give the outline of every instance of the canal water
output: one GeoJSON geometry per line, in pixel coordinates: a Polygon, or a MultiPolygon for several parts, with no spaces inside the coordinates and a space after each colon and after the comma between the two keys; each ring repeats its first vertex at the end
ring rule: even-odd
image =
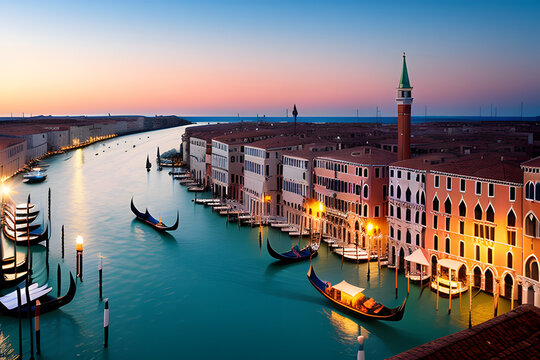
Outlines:
{"type": "MultiPolygon", "coordinates": [[[[115,138],[47,159],[49,165],[47,182],[33,185],[23,184],[20,176],[9,181],[15,202],[24,202],[30,192],[32,202],[41,206],[42,214],[46,214],[48,188],[52,193],[52,231],[49,256],[49,277],[46,268],[46,250],[42,245],[33,246],[34,281],[43,284],[47,282],[56,290],[56,264],[62,267],[62,294],[68,288],[68,271],[75,273],[75,239],[80,234],[84,239],[84,267],[83,282],[79,282],[75,298],[69,305],[41,317],[41,359],[133,359],[156,358],[215,359],[356,359],[357,335],[364,334],[366,359],[381,359],[468,327],[468,293],[461,300],[453,299],[452,312],[448,314],[448,299],[440,298],[439,311],[435,311],[435,293],[412,284],[403,320],[399,322],[384,322],[356,318],[335,308],[312,287],[306,278],[309,262],[286,265],[277,263],[258,242],[257,229],[227,223],[225,218],[192,201],[194,196],[170,176],[167,169],[160,172],[155,169],[156,150],[159,145],[161,153],[179,146],[182,127],[115,138]],[[180,228],[168,234],[161,234],[135,220],[129,206],[131,197],[139,209],[147,208],[156,218],[163,214],[163,222],[173,224],[178,210],[180,217],[180,228]],[[104,297],[110,300],[110,338],[108,349],[103,348],[103,305],[98,296],[98,254],[104,255],[104,297]],[[65,259],[61,258],[61,225],[65,224],[65,259]],[[147,154],[155,165],[149,173],[145,168],[147,154]]],[[[379,274],[376,263],[371,263],[371,281],[367,281],[367,264],[344,263],[323,244],[313,263],[318,277],[334,283],[344,280],[366,289],[366,294],[391,307],[398,306],[406,296],[407,282],[400,273],[399,279],[399,297],[395,299],[394,272],[383,268],[379,274]]],[[[0,357],[13,358],[18,351],[18,320],[0,316],[0,357]]],[[[473,299],[473,324],[493,317],[493,297],[480,293],[473,299]]],[[[269,236],[274,247],[283,251],[290,249],[293,240],[274,229],[265,229],[265,238],[269,236]]],[[[27,321],[23,321],[24,358],[28,358],[30,345],[27,321]]],[[[509,302],[501,299],[499,313],[509,311],[509,302]]],[[[13,251],[11,243],[3,239],[7,257],[13,251]]]]}

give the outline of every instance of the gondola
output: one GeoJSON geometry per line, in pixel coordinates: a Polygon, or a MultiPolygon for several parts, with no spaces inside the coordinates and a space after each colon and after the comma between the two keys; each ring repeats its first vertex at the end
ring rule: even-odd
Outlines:
{"type": "Polygon", "coordinates": [[[12,205],[8,204],[4,204],[4,212],[8,212],[12,215],[16,214],[17,218],[25,216],[36,216],[39,214],[39,210],[35,209],[32,205],[28,211],[26,208],[22,209],[17,207],[16,210],[12,205]]]}
{"type": "Polygon", "coordinates": [[[13,287],[20,283],[21,281],[25,280],[28,274],[26,270],[22,272],[18,272],[15,276],[15,274],[6,274],[0,275],[0,289],[4,289],[13,287]]]}
{"type": "Polygon", "coordinates": [[[2,269],[2,273],[7,274],[23,273],[23,272],[27,271],[28,265],[25,259],[23,259],[15,265],[14,257],[10,257],[12,258],[2,260],[2,266],[1,264],[2,269]]]}
{"type": "Polygon", "coordinates": [[[372,298],[368,298],[362,293],[363,289],[351,285],[344,281],[332,287],[330,283],[320,280],[316,275],[313,268],[311,264],[307,276],[311,284],[322,294],[329,300],[338,306],[350,312],[354,315],[388,321],[398,321],[402,319],[404,313],[407,297],[401,305],[395,308],[389,308],[379,303],[375,302],[372,298]]]}
{"type": "MultiPolygon", "coordinates": [[[[76,291],[76,284],[72,274],[70,272],[70,285],[68,291],[64,296],[56,298],[46,293],[43,295],[38,297],[31,300],[30,305],[30,315],[33,316],[35,311],[35,301],[40,299],[40,315],[57,309],[71,302],[75,295],[76,291]]],[[[9,309],[0,301],[0,313],[6,315],[16,317],[19,315],[18,306],[13,309],[9,309]]],[[[28,311],[27,304],[21,305],[21,317],[27,317],[28,311]]]]}
{"type": "Polygon", "coordinates": [[[269,254],[273,257],[279,260],[286,262],[295,262],[304,260],[309,259],[318,255],[318,245],[314,243],[315,244],[310,244],[303,248],[304,249],[299,249],[297,245],[291,250],[287,252],[281,253],[276,252],[271,246],[269,239],[267,239],[267,249],[269,254]]]}
{"type": "MultiPolygon", "coordinates": [[[[29,232],[29,239],[26,232],[21,232],[17,231],[17,242],[18,246],[25,246],[29,244],[31,245],[35,245],[43,241],[47,240],[49,235],[48,230],[47,224],[44,230],[40,229],[29,232]]],[[[4,224],[3,228],[3,232],[6,238],[13,241],[15,240],[15,232],[8,227],[4,224]]]]}
{"type": "Polygon", "coordinates": [[[131,200],[131,209],[138,219],[154,228],[156,230],[161,232],[170,231],[176,230],[178,228],[179,220],[179,215],[177,211],[177,218],[175,224],[169,227],[167,226],[159,220],[159,221],[151,216],[148,211],[148,209],[145,210],[145,214],[138,211],[133,202],[133,197],[131,200]]]}
{"type": "MultiPolygon", "coordinates": [[[[26,232],[28,229],[30,232],[38,230],[42,225],[38,223],[37,224],[33,224],[32,225],[30,221],[28,223],[24,222],[25,223],[17,223],[16,230],[19,232],[26,232]]],[[[7,215],[4,220],[4,224],[11,230],[15,230],[15,224],[14,224],[11,216],[7,215]]]]}
{"type": "MultiPolygon", "coordinates": [[[[33,222],[37,217],[39,213],[34,213],[34,214],[27,217],[27,215],[17,215],[16,218],[16,224],[24,224],[33,222]]],[[[14,218],[13,214],[9,211],[4,211],[4,215],[13,222],[13,218],[14,218]]]]}

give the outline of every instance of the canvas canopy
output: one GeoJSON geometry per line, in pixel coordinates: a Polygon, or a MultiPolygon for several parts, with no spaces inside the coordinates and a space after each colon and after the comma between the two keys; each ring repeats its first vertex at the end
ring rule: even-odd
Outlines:
{"type": "Polygon", "coordinates": [[[339,290],[343,293],[345,293],[352,297],[354,297],[358,294],[365,290],[362,288],[357,287],[346,282],[347,281],[343,281],[333,286],[335,289],[339,290]]]}
{"type": "Polygon", "coordinates": [[[429,263],[424,255],[423,251],[420,248],[416,250],[411,254],[404,258],[406,261],[426,266],[429,266],[429,263]]]}
{"type": "Polygon", "coordinates": [[[440,259],[438,262],[438,264],[442,267],[457,271],[464,263],[461,262],[456,260],[448,259],[440,259]]]}

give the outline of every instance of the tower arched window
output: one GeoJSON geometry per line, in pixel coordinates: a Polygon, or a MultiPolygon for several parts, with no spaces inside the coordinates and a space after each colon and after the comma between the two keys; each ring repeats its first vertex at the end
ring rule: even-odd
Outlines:
{"type": "Polygon", "coordinates": [[[406,235],[406,241],[409,245],[411,242],[411,232],[410,234],[409,230],[407,230],[406,235]]]}
{"type": "Polygon", "coordinates": [[[482,220],[482,209],[480,205],[481,204],[477,204],[474,211],[476,221],[477,220],[482,220]]]}
{"type": "Polygon", "coordinates": [[[525,187],[525,198],[528,199],[533,200],[534,198],[534,185],[532,182],[528,182],[525,187]]]}
{"type": "Polygon", "coordinates": [[[507,226],[511,227],[515,227],[516,221],[516,216],[513,210],[514,209],[511,209],[508,214],[507,217],[507,226]]]}
{"type": "Polygon", "coordinates": [[[451,249],[450,247],[451,243],[450,238],[447,237],[445,243],[445,252],[449,254],[451,253],[451,249]]]}
{"type": "Polygon", "coordinates": [[[435,211],[439,211],[439,201],[437,197],[436,196],[433,200],[433,210],[435,211]]]}
{"type": "Polygon", "coordinates": [[[369,192],[369,188],[367,184],[365,186],[364,184],[363,192],[363,196],[366,200],[368,198],[369,192]]]}
{"type": "Polygon", "coordinates": [[[451,211],[452,205],[450,199],[451,198],[447,198],[445,201],[445,205],[444,203],[445,209],[445,213],[449,215],[451,215],[451,211]]]}
{"type": "Polygon", "coordinates": [[[424,226],[426,226],[426,213],[424,212],[422,212],[421,223],[424,226]]]}
{"type": "Polygon", "coordinates": [[[417,191],[415,196],[415,200],[418,205],[420,202],[420,194],[419,196],[420,192],[418,191],[417,191]]]}
{"type": "Polygon", "coordinates": [[[394,215],[394,206],[392,205],[391,204],[389,208],[390,214],[389,214],[392,218],[394,215]]]}
{"type": "Polygon", "coordinates": [[[466,205],[463,200],[462,200],[459,205],[459,216],[462,217],[466,217],[466,205]]]}
{"type": "Polygon", "coordinates": [[[424,205],[425,205],[425,195],[423,191],[421,194],[421,204],[424,205]]]}
{"type": "Polygon", "coordinates": [[[491,204],[490,204],[486,212],[486,220],[490,222],[494,222],[494,210],[491,204]]]}
{"type": "Polygon", "coordinates": [[[396,197],[399,199],[401,199],[401,188],[398,184],[397,188],[397,192],[396,197]]]}
{"type": "Polygon", "coordinates": [[[419,217],[419,213],[421,212],[417,211],[415,213],[415,223],[419,224],[419,219],[420,221],[419,217]]]}
{"type": "Polygon", "coordinates": [[[409,188],[408,187],[405,194],[406,200],[407,202],[411,202],[411,192],[409,188]]]}
{"type": "Polygon", "coordinates": [[[411,209],[407,208],[406,211],[406,221],[411,221],[411,209]]]}
{"type": "Polygon", "coordinates": [[[401,210],[400,206],[396,206],[396,217],[399,219],[401,219],[401,210]]]}

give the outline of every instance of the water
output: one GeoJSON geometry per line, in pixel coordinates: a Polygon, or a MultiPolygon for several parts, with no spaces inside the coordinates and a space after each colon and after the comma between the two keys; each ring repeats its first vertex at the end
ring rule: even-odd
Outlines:
{"type": "MultiPolygon", "coordinates": [[[[52,192],[52,228],[49,283],[56,289],[56,267],[59,262],[63,269],[62,294],[68,287],[67,271],[75,271],[75,237],[80,234],[84,239],[84,275],[73,301],[60,310],[41,316],[41,346],[43,359],[138,359],[146,358],[220,359],[337,359],[355,359],[357,351],[356,337],[360,334],[367,336],[365,347],[367,359],[380,359],[465,328],[468,323],[468,293],[464,296],[460,313],[458,300],[453,300],[451,316],[447,312],[448,300],[440,298],[440,310],[435,312],[435,294],[427,289],[421,294],[418,286],[412,285],[403,321],[387,322],[357,319],[335,308],[312,287],[306,277],[309,263],[283,265],[276,263],[258,243],[257,228],[239,227],[206,207],[192,203],[194,195],[171,179],[167,170],[146,172],[145,165],[147,153],[153,161],[158,145],[162,153],[179,145],[183,127],[116,138],[48,159],[49,166],[47,182],[33,185],[22,184],[19,176],[8,183],[15,191],[13,197],[18,203],[26,201],[27,193],[46,212],[48,187],[52,192]],[[156,218],[162,211],[165,224],[174,223],[176,210],[180,212],[180,227],[169,234],[160,234],[135,219],[128,207],[132,196],[137,207],[149,209],[156,218]],[[98,297],[98,253],[106,257],[104,265],[104,297],[110,300],[110,341],[108,350],[103,348],[103,304],[98,297]],[[61,224],[65,224],[65,260],[61,259],[60,234],[61,224]]],[[[312,261],[318,276],[334,283],[344,279],[366,289],[365,293],[392,307],[401,303],[406,293],[406,280],[399,275],[399,298],[395,300],[394,273],[383,268],[379,275],[375,262],[371,264],[371,282],[366,279],[367,264],[356,265],[345,262],[322,245],[319,256],[312,261]]],[[[18,350],[18,320],[1,316],[0,321],[0,352],[10,359],[18,350]]],[[[474,298],[473,320],[476,324],[492,317],[493,298],[481,293],[474,298]]],[[[33,246],[35,279],[40,285],[47,281],[44,246],[33,246]]],[[[291,248],[291,239],[274,229],[265,229],[275,248],[285,251],[291,248]]],[[[23,320],[24,356],[29,358],[28,322],[23,320]]],[[[500,313],[508,310],[510,302],[501,300],[500,313]]],[[[8,257],[11,244],[3,240],[8,257]]]]}

